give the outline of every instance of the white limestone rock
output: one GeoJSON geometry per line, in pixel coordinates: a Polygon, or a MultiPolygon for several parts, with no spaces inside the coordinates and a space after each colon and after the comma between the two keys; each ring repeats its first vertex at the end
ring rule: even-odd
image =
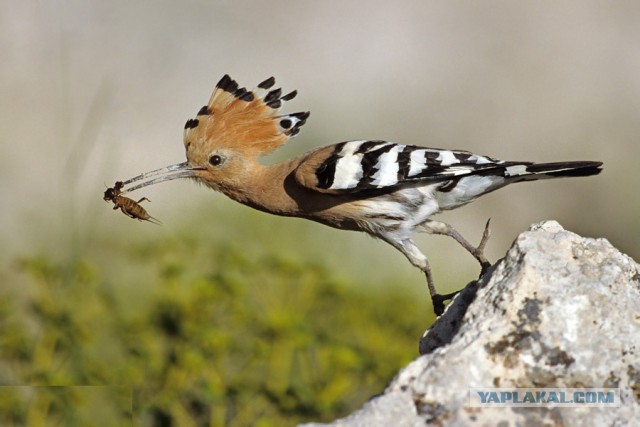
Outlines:
{"type": "Polygon", "coordinates": [[[520,234],[506,255],[479,282],[470,284],[453,302],[421,339],[420,348],[423,355],[400,371],[382,395],[373,399],[352,415],[330,424],[307,424],[306,427],[327,425],[349,427],[438,425],[442,426],[589,425],[633,425],[640,421],[640,266],[629,257],[621,253],[605,239],[584,238],[565,230],[554,220],[534,225],[527,231],[520,234]],[[515,388],[619,388],[621,405],[617,408],[605,407],[530,408],[514,407],[469,407],[469,388],[515,388]]]}

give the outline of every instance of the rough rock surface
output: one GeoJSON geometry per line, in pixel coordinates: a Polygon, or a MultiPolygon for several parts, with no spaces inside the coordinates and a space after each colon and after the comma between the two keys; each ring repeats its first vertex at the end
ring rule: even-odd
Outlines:
{"type": "MultiPolygon", "coordinates": [[[[629,257],[619,252],[605,239],[584,238],[563,229],[557,222],[547,221],[533,226],[518,237],[506,255],[478,283],[473,283],[462,292],[421,339],[420,348],[423,355],[399,372],[383,394],[366,403],[361,410],[329,425],[347,427],[374,426],[561,425],[571,426],[640,425],[640,266],[629,257]],[[620,407],[567,407],[561,408],[469,407],[469,388],[552,388],[620,388],[620,407]]],[[[318,427],[326,424],[305,424],[318,427]]]]}

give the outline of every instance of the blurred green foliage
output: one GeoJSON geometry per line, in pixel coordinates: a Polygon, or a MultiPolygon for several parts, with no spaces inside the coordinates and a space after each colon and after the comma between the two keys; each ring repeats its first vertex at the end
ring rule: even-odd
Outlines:
{"type": "Polygon", "coordinates": [[[105,252],[117,253],[119,258],[106,263],[99,257],[85,253],[59,260],[53,255],[24,257],[17,264],[20,286],[6,284],[0,294],[0,426],[132,426],[282,426],[308,421],[330,421],[360,407],[368,398],[382,391],[397,370],[417,355],[417,340],[427,321],[424,302],[395,291],[393,285],[371,289],[359,288],[336,277],[322,264],[300,261],[264,251],[248,253],[239,246],[209,243],[194,236],[160,237],[145,243],[119,242],[105,238],[96,244],[105,252]]]}

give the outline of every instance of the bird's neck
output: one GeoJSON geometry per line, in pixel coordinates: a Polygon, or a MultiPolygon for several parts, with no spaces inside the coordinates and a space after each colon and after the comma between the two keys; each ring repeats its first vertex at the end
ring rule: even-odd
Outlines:
{"type": "Polygon", "coordinates": [[[246,171],[240,182],[220,188],[220,191],[232,199],[238,202],[262,211],[278,215],[294,216],[298,214],[300,207],[287,188],[287,184],[291,179],[291,174],[299,162],[297,158],[287,161],[271,165],[264,165],[256,161],[247,165],[246,171]]]}

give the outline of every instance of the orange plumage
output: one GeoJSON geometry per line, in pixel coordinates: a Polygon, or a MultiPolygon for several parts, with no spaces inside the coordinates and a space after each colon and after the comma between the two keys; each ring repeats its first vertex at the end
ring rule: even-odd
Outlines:
{"type": "MultiPolygon", "coordinates": [[[[290,120],[291,115],[278,115],[278,111],[282,104],[296,95],[296,91],[280,97],[281,89],[276,89],[264,94],[264,98],[259,96],[274,84],[275,80],[271,77],[257,87],[257,94],[244,88],[239,88],[236,82],[226,74],[218,84],[207,105],[200,110],[196,118],[187,122],[184,134],[184,143],[188,148],[195,140],[204,147],[213,146],[242,152],[244,156],[255,158],[268,154],[287,142],[292,134],[293,126],[286,128],[281,126],[282,120],[290,120]]],[[[300,120],[297,127],[302,126],[310,113],[295,113],[300,120]]]]}

